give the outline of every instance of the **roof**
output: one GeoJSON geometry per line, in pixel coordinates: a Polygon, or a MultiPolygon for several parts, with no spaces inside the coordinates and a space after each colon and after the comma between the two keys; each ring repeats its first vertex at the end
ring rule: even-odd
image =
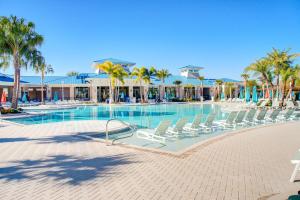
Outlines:
{"type": "Polygon", "coordinates": [[[3,82],[14,82],[14,79],[10,77],[7,75],[0,73],[0,81],[3,82]]]}
{"type": "Polygon", "coordinates": [[[125,66],[130,66],[128,67],[133,66],[137,63],[132,62],[119,59],[113,58],[105,58],[107,59],[103,59],[94,61],[94,62],[99,63],[103,63],[107,61],[109,61],[113,63],[114,64],[119,64],[125,66]]]}
{"type": "MultiPolygon", "coordinates": [[[[82,73],[76,76],[45,76],[45,84],[86,84],[90,78],[108,78],[107,74],[86,73],[82,73]]],[[[196,78],[190,78],[178,75],[172,75],[165,79],[164,85],[173,85],[175,80],[180,80],[182,83],[182,85],[192,84],[193,85],[199,85],[200,81],[196,78]]],[[[21,78],[21,82],[25,84],[38,84],[38,86],[41,82],[41,77],[39,76],[22,76],[21,78]]],[[[10,83],[10,84],[14,82],[12,77],[8,75],[2,74],[0,72],[0,82],[1,84],[10,83]]],[[[206,86],[211,86],[215,85],[215,83],[216,79],[205,79],[202,83],[206,86]]],[[[226,78],[222,78],[220,79],[224,82],[240,82],[240,81],[232,79],[226,78]]],[[[152,78],[152,84],[154,85],[158,85],[163,83],[159,80],[155,78],[152,78]]],[[[125,79],[134,79],[134,77],[128,77],[125,79]]]]}
{"type": "MultiPolygon", "coordinates": [[[[13,76],[8,75],[1,73],[0,74],[0,82],[3,83],[7,83],[5,82],[9,83],[13,83],[14,81],[14,80],[13,76]]],[[[27,83],[27,82],[21,79],[21,81],[19,82],[23,83],[27,83]]]]}
{"type": "Polygon", "coordinates": [[[191,65],[186,65],[188,66],[181,67],[178,69],[200,69],[198,70],[205,69],[203,67],[191,65]]]}
{"type": "MultiPolygon", "coordinates": [[[[165,85],[172,85],[174,81],[179,80],[182,82],[181,85],[188,85],[186,84],[199,85],[200,83],[200,81],[196,78],[190,78],[182,76],[176,75],[178,76],[172,75],[165,79],[165,85]]],[[[206,86],[214,86],[215,84],[216,79],[204,79],[203,84],[206,86]]],[[[239,82],[239,81],[231,79],[225,78],[220,79],[224,82],[239,82]]],[[[156,79],[151,82],[155,85],[163,84],[162,83],[162,81],[156,79]]]]}

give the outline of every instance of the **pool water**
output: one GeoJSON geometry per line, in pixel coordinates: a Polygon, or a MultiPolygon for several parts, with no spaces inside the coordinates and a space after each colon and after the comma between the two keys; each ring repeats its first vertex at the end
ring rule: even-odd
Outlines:
{"type": "MultiPolygon", "coordinates": [[[[23,124],[38,124],[58,122],[82,120],[105,120],[113,118],[116,118],[135,125],[139,128],[155,128],[161,121],[166,119],[171,120],[173,125],[174,125],[179,118],[187,118],[189,122],[192,122],[196,114],[201,114],[203,122],[205,120],[207,115],[212,112],[216,112],[216,120],[225,119],[228,114],[222,111],[220,105],[210,104],[160,104],[158,105],[149,105],[145,106],[137,105],[117,105],[111,106],[107,105],[93,106],[84,106],[72,109],[47,111],[45,110],[39,112],[45,112],[45,114],[43,115],[26,118],[10,119],[10,121],[23,124]]],[[[119,142],[132,145],[171,152],[179,152],[197,143],[224,133],[224,131],[216,131],[208,134],[184,135],[179,137],[167,139],[167,141],[165,145],[138,138],[137,139],[136,134],[130,135],[130,137],[126,137],[126,133],[112,134],[108,137],[112,140],[117,139],[119,142]]],[[[89,136],[100,138],[104,138],[105,135],[98,133],[89,136]]]]}
{"type": "Polygon", "coordinates": [[[159,123],[161,121],[165,119],[171,120],[173,124],[180,118],[185,117],[191,122],[197,114],[201,114],[204,120],[207,115],[211,112],[217,113],[216,119],[223,119],[226,117],[226,113],[223,113],[218,105],[210,104],[159,104],[157,105],[151,105],[143,106],[139,105],[133,106],[126,106],[118,105],[110,106],[106,105],[94,106],[84,106],[72,109],[59,110],[45,111],[47,110],[35,111],[38,112],[44,112],[45,114],[28,118],[24,118],[10,119],[10,121],[18,123],[30,125],[31,124],[39,124],[57,122],[67,121],[86,120],[105,120],[113,118],[116,118],[137,126],[140,128],[155,128],[159,123]]]}

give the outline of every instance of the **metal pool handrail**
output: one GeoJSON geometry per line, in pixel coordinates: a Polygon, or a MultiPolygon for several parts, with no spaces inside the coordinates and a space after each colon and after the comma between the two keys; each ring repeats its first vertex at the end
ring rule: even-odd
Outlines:
{"type": "Polygon", "coordinates": [[[108,132],[109,134],[108,127],[109,123],[112,121],[118,121],[122,123],[124,125],[128,127],[131,131],[135,130],[135,127],[121,120],[116,118],[112,118],[112,119],[107,120],[106,125],[106,132],[105,130],[106,134],[106,142],[107,146],[109,143],[108,132]]]}

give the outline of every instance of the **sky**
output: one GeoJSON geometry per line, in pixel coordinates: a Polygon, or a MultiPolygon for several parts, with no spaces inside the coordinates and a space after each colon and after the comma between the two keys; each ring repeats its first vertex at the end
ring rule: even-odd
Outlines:
{"type": "MultiPolygon", "coordinates": [[[[137,67],[144,66],[154,66],[159,69],[167,69],[174,75],[179,74],[179,67],[190,65],[201,66],[205,68],[200,73],[207,78],[230,78],[239,79],[244,68],[256,60],[266,55],[273,47],[281,49],[291,48],[291,52],[300,52],[300,0],[277,0],[259,0],[244,1],[236,0],[208,0],[204,1],[182,0],[96,0],[41,0],[0,0],[0,16],[16,15],[36,24],[36,31],[44,36],[45,40],[41,48],[48,64],[52,65],[55,71],[55,75],[63,75],[72,70],[84,73],[93,72],[92,61],[111,57],[135,62],[137,67]]],[[[33,71],[29,67],[27,71],[23,70],[22,75],[34,75],[33,71]]],[[[4,73],[13,74],[12,68],[4,73]]]]}

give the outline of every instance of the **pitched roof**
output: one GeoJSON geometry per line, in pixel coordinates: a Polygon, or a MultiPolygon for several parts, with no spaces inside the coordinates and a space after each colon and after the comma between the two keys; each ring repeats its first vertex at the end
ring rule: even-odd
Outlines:
{"type": "Polygon", "coordinates": [[[205,69],[203,67],[192,65],[188,65],[186,66],[178,68],[181,69],[186,69],[190,68],[195,69],[200,69],[198,70],[205,69]]]}
{"type": "Polygon", "coordinates": [[[132,62],[119,59],[113,58],[105,58],[107,59],[102,59],[94,61],[96,63],[103,63],[107,61],[109,61],[113,63],[114,64],[118,64],[126,66],[132,66],[136,64],[137,63],[132,62]]]}
{"type": "MultiPolygon", "coordinates": [[[[193,85],[200,85],[200,81],[196,78],[189,78],[182,76],[176,75],[172,75],[165,79],[165,85],[172,85],[174,81],[179,80],[182,82],[182,85],[192,84],[193,85]]],[[[203,84],[207,86],[211,86],[215,85],[215,83],[216,79],[204,79],[203,84]]],[[[162,83],[162,81],[157,79],[156,79],[151,82],[155,85],[163,84],[162,83]]],[[[231,79],[224,78],[220,80],[223,80],[225,82],[239,82],[239,81],[231,79]]]]}

